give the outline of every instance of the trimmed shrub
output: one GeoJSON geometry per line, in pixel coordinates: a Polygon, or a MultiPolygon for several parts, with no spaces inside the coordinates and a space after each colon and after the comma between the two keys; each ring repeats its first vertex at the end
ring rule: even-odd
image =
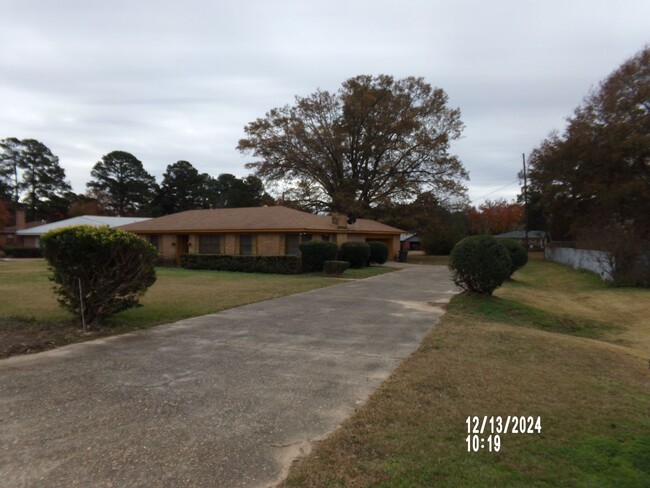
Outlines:
{"type": "Polygon", "coordinates": [[[517,270],[521,268],[527,264],[528,260],[528,255],[526,251],[525,247],[515,240],[511,239],[499,239],[499,242],[505,247],[509,254],[511,260],[510,277],[517,270]]]}
{"type": "Polygon", "coordinates": [[[255,256],[200,254],[185,254],[181,256],[181,267],[188,269],[260,273],[275,274],[295,274],[300,272],[300,260],[298,256],[285,255],[277,256],[255,256]]]}
{"type": "Polygon", "coordinates": [[[497,288],[510,276],[511,262],[508,252],[492,235],[479,235],[465,238],[454,247],[451,253],[449,266],[453,273],[453,280],[459,287],[471,292],[490,295],[497,288]]]}
{"type": "Polygon", "coordinates": [[[367,243],[370,248],[370,255],[369,262],[376,264],[385,264],[388,258],[389,250],[388,245],[383,242],[379,241],[368,241],[367,243]]]}
{"type": "Polygon", "coordinates": [[[370,256],[370,246],[364,242],[345,242],[340,246],[339,260],[346,261],[350,264],[350,268],[362,268],[367,266],[370,256]]]}
{"type": "Polygon", "coordinates": [[[52,279],[56,284],[55,289],[60,304],[82,321],[82,308],[80,302],[80,287],[83,298],[83,317],[86,323],[92,325],[104,318],[116,313],[138,305],[138,300],[156,280],[155,265],[157,258],[157,252],[155,248],[133,233],[107,227],[75,226],[49,231],[41,237],[44,248],[44,255],[53,273],[52,279]]]}
{"type": "Polygon", "coordinates": [[[25,247],[15,246],[6,246],[2,248],[7,257],[18,258],[43,258],[43,253],[42,249],[38,248],[25,247]]]}
{"type": "Polygon", "coordinates": [[[303,272],[319,272],[323,270],[323,263],[328,260],[334,260],[337,258],[338,248],[336,244],[332,242],[322,241],[309,241],[303,243],[299,246],[301,254],[302,266],[303,272]]]}
{"type": "Polygon", "coordinates": [[[332,275],[341,275],[344,271],[348,269],[349,265],[348,261],[341,261],[329,260],[324,262],[323,266],[323,270],[325,274],[332,275]]]}

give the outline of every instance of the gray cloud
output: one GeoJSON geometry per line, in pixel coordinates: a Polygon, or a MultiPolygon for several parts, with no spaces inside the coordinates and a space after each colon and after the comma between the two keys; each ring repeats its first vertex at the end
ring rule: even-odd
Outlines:
{"type": "Polygon", "coordinates": [[[643,1],[452,2],[430,1],[222,1],[90,1],[0,0],[0,137],[32,137],[43,141],[59,156],[76,191],[83,191],[93,164],[112,149],[131,151],[158,177],[169,163],[186,158],[202,171],[244,175],[246,158],[234,150],[246,124],[274,107],[292,103],[295,95],[307,95],[317,88],[336,90],[343,80],[361,73],[423,76],[429,82],[448,91],[451,105],[460,107],[466,127],[463,138],[452,146],[471,173],[470,197],[480,203],[482,195],[513,197],[518,191],[517,183],[496,192],[517,177],[523,152],[528,153],[551,129],[562,129],[565,119],[593,86],[646,43],[650,3],[643,1]]]}

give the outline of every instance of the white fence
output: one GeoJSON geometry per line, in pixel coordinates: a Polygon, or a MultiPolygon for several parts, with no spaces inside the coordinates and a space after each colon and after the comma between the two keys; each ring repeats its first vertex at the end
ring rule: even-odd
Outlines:
{"type": "Polygon", "coordinates": [[[609,258],[608,253],[600,251],[548,246],[544,250],[545,259],[567,265],[575,269],[582,269],[591,271],[597,274],[604,280],[612,280],[612,272],[611,261],[609,258]]]}

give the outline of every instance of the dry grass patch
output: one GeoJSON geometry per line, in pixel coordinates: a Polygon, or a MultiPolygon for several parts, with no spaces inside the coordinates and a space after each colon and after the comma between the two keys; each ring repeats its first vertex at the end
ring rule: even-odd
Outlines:
{"type": "Polygon", "coordinates": [[[530,264],[514,275],[515,281],[495,291],[496,296],[541,309],[550,309],[556,314],[604,323],[617,325],[600,339],[627,345],[631,352],[645,358],[650,358],[650,289],[616,287],[604,284],[596,274],[575,271],[570,268],[556,263],[544,262],[541,254],[535,254],[531,256],[530,264]]]}

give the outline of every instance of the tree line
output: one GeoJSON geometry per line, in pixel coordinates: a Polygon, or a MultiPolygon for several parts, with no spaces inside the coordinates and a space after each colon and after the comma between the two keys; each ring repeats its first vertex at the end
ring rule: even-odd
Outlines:
{"type": "Polygon", "coordinates": [[[74,193],[57,156],[41,142],[34,139],[8,138],[0,141],[0,201],[6,202],[0,206],[0,221],[8,219],[7,202],[26,208],[28,220],[44,220],[51,221],[78,215],[158,216],[193,209],[231,207],[258,206],[268,202],[270,198],[266,193],[262,181],[254,175],[241,178],[225,173],[216,177],[200,172],[188,161],[181,161],[168,165],[159,185],[151,174],[146,171],[141,161],[128,152],[114,151],[105,155],[92,168],[90,181],[86,184],[87,190],[83,195],[74,193]]]}
{"type": "Polygon", "coordinates": [[[264,190],[264,184],[278,185],[281,191],[280,204],[311,212],[342,212],[380,221],[408,231],[427,235],[430,250],[437,253],[448,252],[456,241],[470,233],[507,231],[520,226],[520,205],[503,201],[487,202],[477,209],[469,206],[464,182],[469,176],[458,157],[450,153],[450,143],[461,136],[463,127],[459,109],[449,106],[447,93],[417,77],[397,79],[387,75],[370,76],[362,75],[347,79],[336,92],[318,90],[310,95],[296,98],[294,104],[272,109],[244,128],[245,137],[239,141],[237,150],[254,158],[245,165],[254,172],[244,179],[223,173],[216,178],[200,173],[186,160],[169,165],[159,186],[135,156],[120,150],[107,154],[93,167],[85,195],[73,194],[56,157],[40,141],[9,138],[0,142],[0,199],[23,203],[32,218],[54,220],[67,214],[159,215],[197,208],[249,206],[275,203],[264,190]]]}
{"type": "Polygon", "coordinates": [[[551,231],[555,239],[573,241],[580,247],[607,251],[616,265],[615,281],[625,284],[644,284],[650,287],[650,47],[646,47],[624,63],[588,94],[583,102],[567,120],[567,126],[563,133],[554,131],[533,150],[530,156],[530,221],[551,231]]]}

